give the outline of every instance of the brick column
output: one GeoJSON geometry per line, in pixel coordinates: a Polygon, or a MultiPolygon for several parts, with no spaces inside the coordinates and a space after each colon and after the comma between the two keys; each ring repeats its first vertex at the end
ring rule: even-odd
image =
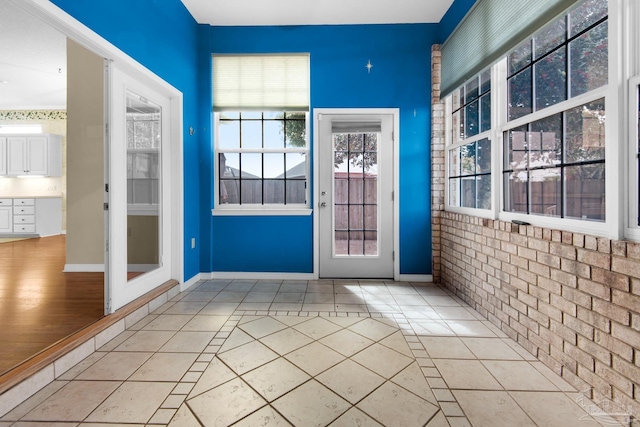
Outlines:
{"type": "Polygon", "coordinates": [[[431,151],[432,185],[431,191],[432,215],[432,227],[433,279],[434,283],[441,283],[441,216],[444,209],[445,161],[445,145],[444,130],[445,126],[444,107],[444,103],[440,99],[441,67],[441,56],[440,45],[432,45],[432,116],[431,151]]]}

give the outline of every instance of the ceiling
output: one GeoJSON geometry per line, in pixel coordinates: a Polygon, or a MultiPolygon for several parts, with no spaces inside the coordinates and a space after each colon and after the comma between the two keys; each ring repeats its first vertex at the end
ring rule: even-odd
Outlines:
{"type": "Polygon", "coordinates": [[[380,24],[403,23],[435,23],[439,22],[454,0],[351,0],[224,0],[181,0],[198,23],[219,26],[308,25],[339,24],[380,24]]]}
{"type": "Polygon", "coordinates": [[[0,110],[13,109],[66,109],[66,37],[8,1],[0,1],[0,110]]]}
{"type": "MultiPolygon", "coordinates": [[[[278,25],[371,24],[408,23],[430,23],[439,22],[454,0],[325,0],[321,1],[297,0],[181,0],[198,23],[223,26],[278,25]]],[[[62,109],[66,109],[66,36],[8,1],[0,1],[0,110],[62,109]]]]}

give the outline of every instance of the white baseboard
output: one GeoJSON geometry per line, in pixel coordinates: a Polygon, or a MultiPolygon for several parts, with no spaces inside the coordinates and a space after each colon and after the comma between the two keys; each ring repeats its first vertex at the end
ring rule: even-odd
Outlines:
{"type": "Polygon", "coordinates": [[[63,272],[104,272],[104,264],[65,264],[63,272]]]}
{"type": "MultiPolygon", "coordinates": [[[[259,279],[282,280],[314,280],[314,273],[292,273],[270,272],[210,272],[210,279],[226,279],[243,280],[241,279],[250,280],[259,279]]],[[[201,273],[202,277],[208,273],[201,273]]]]}
{"type": "Polygon", "coordinates": [[[186,281],[180,284],[180,291],[183,292],[189,289],[190,288],[199,281],[202,280],[207,280],[208,278],[203,277],[203,273],[200,273],[193,276],[193,277],[186,281]]]}
{"type": "Polygon", "coordinates": [[[405,274],[401,274],[397,277],[396,281],[407,282],[432,282],[433,280],[433,275],[417,275],[405,274]]]}

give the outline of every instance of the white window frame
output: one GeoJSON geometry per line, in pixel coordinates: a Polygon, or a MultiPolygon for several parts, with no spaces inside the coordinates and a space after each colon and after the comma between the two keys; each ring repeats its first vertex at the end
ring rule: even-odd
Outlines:
{"type": "Polygon", "coordinates": [[[222,148],[219,147],[219,132],[220,112],[214,112],[214,207],[211,215],[218,216],[299,216],[310,215],[312,211],[310,207],[310,193],[311,183],[310,170],[309,117],[309,113],[305,111],[305,147],[286,147],[274,149],[264,148],[243,149],[243,148],[232,149],[222,148]],[[300,204],[226,204],[220,203],[219,197],[220,193],[220,180],[219,173],[220,169],[219,158],[219,153],[274,153],[278,154],[297,153],[305,153],[305,159],[306,180],[305,197],[306,203],[300,204]]]}
{"type": "MultiPolygon", "coordinates": [[[[507,51],[503,58],[492,66],[492,128],[489,132],[492,143],[492,210],[486,210],[449,206],[449,154],[451,149],[472,142],[471,138],[457,144],[452,144],[452,107],[451,96],[445,98],[445,210],[479,217],[509,221],[519,221],[537,226],[618,239],[625,237],[640,241],[640,228],[635,221],[639,214],[636,201],[640,195],[636,160],[637,150],[637,118],[634,117],[638,95],[633,88],[640,84],[640,30],[636,24],[640,18],[640,5],[631,0],[608,0],[608,39],[609,81],[607,85],[511,121],[507,122],[507,51]],[[504,168],[504,133],[509,130],[573,108],[604,97],[606,114],[605,168],[606,216],[604,222],[553,217],[504,211],[504,186],[502,175],[504,168]],[[637,76],[630,80],[631,75],[637,76]]],[[[483,138],[487,135],[477,135],[472,138],[483,138]]]]}

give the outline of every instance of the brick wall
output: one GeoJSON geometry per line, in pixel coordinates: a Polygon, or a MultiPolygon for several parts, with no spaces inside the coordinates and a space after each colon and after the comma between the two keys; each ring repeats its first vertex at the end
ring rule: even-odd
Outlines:
{"type": "MultiPolygon", "coordinates": [[[[445,173],[438,167],[444,164],[444,118],[434,113],[442,111],[441,103],[434,99],[432,156],[433,174],[434,278],[455,293],[554,371],[597,403],[613,401],[617,410],[625,409],[640,419],[640,244],[533,226],[519,226],[508,222],[486,219],[443,211],[445,173]]],[[[439,67],[439,56],[433,50],[433,67],[439,67]]],[[[439,74],[434,73],[434,95],[438,82],[439,74]]]]}

